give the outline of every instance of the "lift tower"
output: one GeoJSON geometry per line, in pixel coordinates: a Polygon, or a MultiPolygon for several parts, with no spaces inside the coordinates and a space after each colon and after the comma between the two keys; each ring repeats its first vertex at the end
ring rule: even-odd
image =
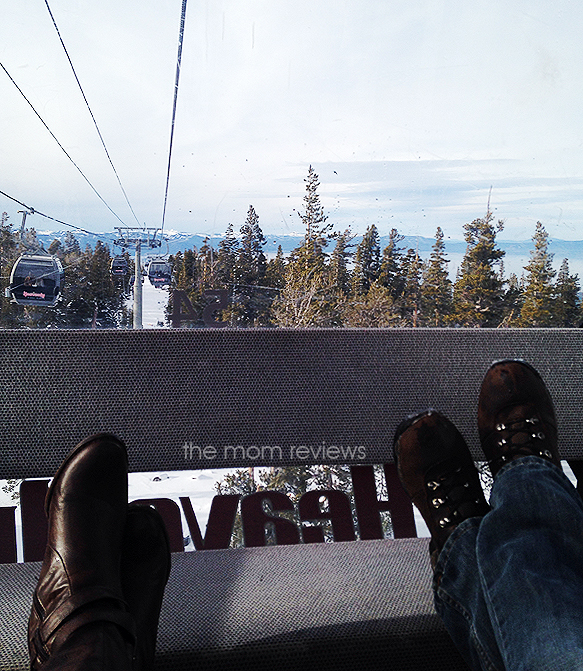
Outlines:
{"type": "Polygon", "coordinates": [[[162,243],[161,236],[157,237],[160,232],[159,228],[119,227],[115,227],[118,232],[118,238],[113,242],[124,249],[131,248],[135,249],[134,303],[133,301],[133,329],[142,329],[142,281],[141,258],[141,249],[143,245],[149,248],[155,248],[160,247],[162,243]]]}

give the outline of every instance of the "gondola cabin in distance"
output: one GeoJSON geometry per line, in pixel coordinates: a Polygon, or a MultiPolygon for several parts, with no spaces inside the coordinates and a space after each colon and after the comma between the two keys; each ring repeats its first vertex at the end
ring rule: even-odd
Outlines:
{"type": "Polygon", "coordinates": [[[171,264],[164,259],[152,259],[148,266],[148,277],[151,284],[156,287],[160,287],[169,285],[171,281],[171,277],[172,269],[171,264]]]}
{"type": "Polygon", "coordinates": [[[18,258],[11,271],[9,287],[5,291],[6,297],[21,305],[47,306],[51,307],[55,306],[61,294],[64,283],[64,271],[60,261],[56,256],[37,254],[24,254],[18,258]]]}
{"type": "Polygon", "coordinates": [[[117,277],[122,277],[126,276],[129,272],[129,267],[127,259],[123,256],[117,256],[112,259],[110,268],[112,276],[117,277]]]}

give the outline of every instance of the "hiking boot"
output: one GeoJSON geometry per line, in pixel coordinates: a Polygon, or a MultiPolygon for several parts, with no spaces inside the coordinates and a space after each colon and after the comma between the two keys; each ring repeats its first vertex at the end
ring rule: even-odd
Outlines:
{"type": "Polygon", "coordinates": [[[468,447],[458,430],[446,417],[433,410],[428,410],[402,421],[396,431],[394,441],[394,456],[400,480],[405,490],[423,517],[431,534],[430,551],[433,568],[440,551],[454,529],[465,519],[484,516],[490,509],[483,493],[478,472],[468,447]]]}
{"type": "Polygon", "coordinates": [[[523,361],[513,360],[503,360],[493,363],[486,374],[480,391],[478,409],[478,429],[483,450],[488,461],[493,477],[507,463],[515,459],[526,456],[536,456],[548,460],[561,468],[557,444],[557,422],[551,397],[539,373],[531,366],[523,361]]]}

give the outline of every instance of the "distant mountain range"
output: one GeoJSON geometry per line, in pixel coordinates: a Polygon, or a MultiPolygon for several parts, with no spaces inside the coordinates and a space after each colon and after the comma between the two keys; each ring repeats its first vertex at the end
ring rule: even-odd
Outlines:
{"type": "MultiPolygon", "coordinates": [[[[167,231],[165,235],[166,240],[159,249],[142,249],[142,257],[171,254],[188,249],[200,248],[207,237],[213,248],[217,249],[223,236],[210,236],[183,232],[167,231]]],[[[576,273],[583,278],[583,241],[570,241],[550,239],[549,250],[554,256],[554,265],[557,269],[564,258],[568,259],[571,273],[576,273]]],[[[499,248],[505,251],[504,263],[506,274],[511,273],[521,274],[524,266],[528,261],[534,244],[531,240],[523,241],[497,240],[499,248]]],[[[270,257],[274,256],[280,244],[284,253],[289,253],[303,241],[303,235],[266,235],[265,253],[270,257]]],[[[120,248],[113,245],[116,235],[112,232],[97,233],[90,235],[77,231],[73,232],[83,250],[88,245],[93,248],[98,240],[108,245],[113,254],[120,252],[120,248]]],[[[404,249],[415,248],[423,259],[428,258],[435,242],[434,238],[415,236],[405,236],[399,246],[404,249]]],[[[454,275],[465,252],[466,244],[463,240],[445,239],[445,243],[447,255],[450,260],[450,272],[454,275]]],[[[69,231],[37,231],[37,236],[47,250],[53,239],[64,240],[69,231]]],[[[389,236],[380,236],[381,251],[388,244],[389,236]]],[[[351,243],[355,246],[361,241],[363,236],[356,236],[351,243]]]]}

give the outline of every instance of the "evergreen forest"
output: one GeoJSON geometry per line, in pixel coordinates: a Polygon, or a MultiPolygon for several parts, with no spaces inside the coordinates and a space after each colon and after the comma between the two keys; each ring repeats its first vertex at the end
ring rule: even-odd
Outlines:
{"type": "MultiPolygon", "coordinates": [[[[229,297],[228,305],[217,317],[231,327],[356,327],[367,328],[432,327],[579,327],[583,320],[580,279],[571,272],[566,258],[555,271],[547,233],[541,221],[534,228],[529,261],[520,275],[504,273],[504,251],[499,248],[496,237],[505,223],[495,219],[488,207],[484,216],[464,225],[466,250],[456,276],[451,278],[442,229],[437,227],[431,253],[424,260],[416,249],[402,247],[404,236],[393,228],[383,249],[377,225],[372,222],[357,244],[351,230],[336,231],[325,212],[319,194],[319,177],[310,165],[305,182],[305,194],[299,215],[304,232],[302,243],[286,256],[280,246],[274,258],[267,259],[264,249],[266,243],[255,208],[250,204],[245,220],[236,233],[231,222],[216,250],[207,240],[200,246],[171,255],[172,273],[171,288],[185,292],[198,316],[210,300],[205,292],[224,289],[229,297]]],[[[45,251],[60,258],[66,278],[61,299],[55,308],[16,305],[4,297],[0,302],[0,328],[132,328],[130,279],[133,273],[133,259],[125,252],[129,272],[124,278],[112,277],[110,247],[99,241],[83,250],[72,232],[62,241],[55,239],[45,251]]],[[[0,224],[0,290],[7,288],[12,267],[21,254],[41,248],[34,229],[26,229],[23,240],[14,230],[7,214],[3,212],[0,224]]],[[[173,308],[171,290],[167,308],[167,325],[173,308]]],[[[203,321],[184,322],[183,327],[202,327],[203,321]]]]}
{"type": "Polygon", "coordinates": [[[403,237],[395,228],[391,231],[388,245],[381,249],[378,227],[371,223],[359,244],[353,244],[354,237],[350,230],[334,231],[320,201],[318,176],[310,166],[305,182],[306,191],[300,216],[305,232],[303,242],[285,258],[280,246],[274,258],[267,260],[263,250],[266,243],[254,206],[249,207],[246,219],[236,236],[231,223],[216,251],[206,242],[198,249],[188,250],[173,257],[173,288],[185,291],[198,315],[206,305],[205,290],[225,289],[229,296],[229,307],[222,312],[221,319],[234,327],[506,327],[579,327],[583,318],[580,281],[577,275],[570,273],[568,260],[564,259],[558,271],[553,270],[548,235],[542,223],[536,223],[530,259],[519,278],[516,274],[504,277],[504,252],[498,246],[496,237],[505,225],[488,210],[484,216],[464,225],[466,251],[456,277],[450,279],[443,232],[438,226],[431,254],[423,260],[416,250],[401,247],[403,237]]]}

